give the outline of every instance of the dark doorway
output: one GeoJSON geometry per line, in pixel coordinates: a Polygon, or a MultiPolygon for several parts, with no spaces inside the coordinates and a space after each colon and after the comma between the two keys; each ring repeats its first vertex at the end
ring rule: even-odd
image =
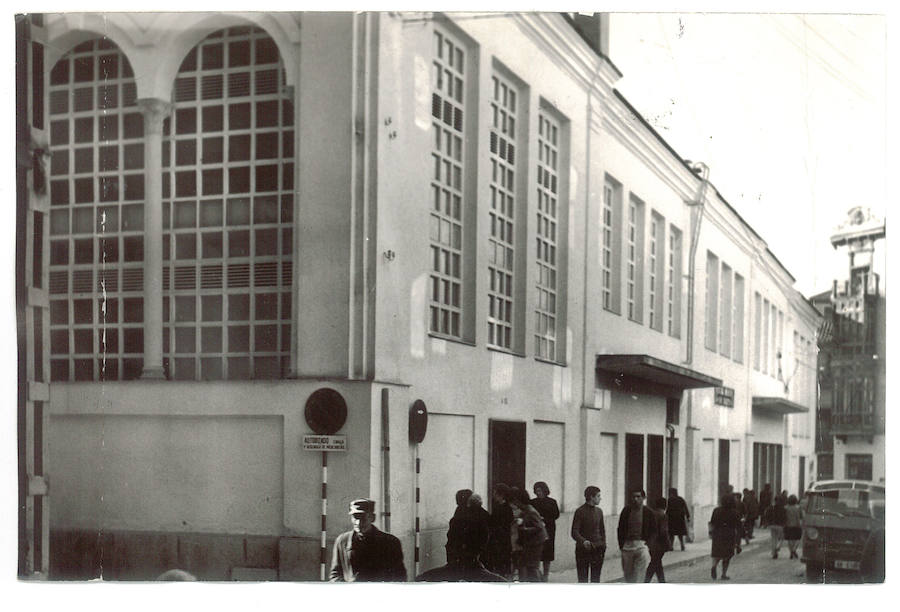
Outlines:
{"type": "Polygon", "coordinates": [[[719,483],[718,488],[720,497],[726,493],[729,484],[730,464],[730,440],[720,439],[719,445],[718,479],[719,483]]]}
{"type": "Polygon", "coordinates": [[[625,443],[625,498],[627,503],[629,493],[635,489],[643,489],[644,483],[644,442],[643,435],[639,434],[626,434],[625,443]]]}
{"type": "Polygon", "coordinates": [[[663,496],[664,454],[664,436],[649,434],[647,438],[647,500],[648,504],[653,504],[658,498],[663,496]]]}
{"type": "Polygon", "coordinates": [[[799,459],[799,470],[798,497],[802,497],[805,490],[805,474],[806,464],[805,457],[801,456],[799,459]]]}
{"type": "Polygon", "coordinates": [[[522,422],[517,422],[489,420],[489,451],[490,455],[489,494],[497,483],[502,483],[525,490],[526,440],[526,424],[522,422]]]}

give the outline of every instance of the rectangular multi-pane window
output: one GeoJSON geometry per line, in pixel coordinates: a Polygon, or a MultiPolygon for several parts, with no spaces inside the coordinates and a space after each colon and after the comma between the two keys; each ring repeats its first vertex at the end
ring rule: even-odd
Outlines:
{"type": "Polygon", "coordinates": [[[733,360],[739,363],[743,363],[744,345],[744,322],[745,282],[743,277],[735,272],[734,277],[733,318],[733,333],[732,352],[733,360]]]}
{"type": "Polygon", "coordinates": [[[558,305],[558,278],[559,266],[557,261],[559,244],[558,233],[559,228],[560,148],[561,132],[559,122],[548,113],[540,112],[538,118],[537,205],[536,259],[537,277],[534,329],[535,353],[537,357],[550,360],[559,359],[557,333],[559,320],[558,305]]]}
{"type": "Polygon", "coordinates": [[[51,381],[121,380],[139,378],[143,367],[144,181],[144,119],[137,105],[135,80],[126,57],[106,38],[82,43],[58,61],[51,71],[49,92],[50,170],[49,268],[51,381]]]}
{"type": "Polygon", "coordinates": [[[680,313],[682,249],[682,234],[674,225],[669,225],[669,245],[666,269],[666,284],[665,291],[667,331],[669,335],[676,338],[680,337],[680,325],[681,317],[680,313]]]}
{"type": "Polygon", "coordinates": [[[764,298],[763,301],[762,336],[762,372],[767,375],[770,371],[770,361],[769,357],[770,353],[770,308],[769,301],[764,298]]]}
{"type": "Polygon", "coordinates": [[[490,181],[490,192],[488,258],[488,345],[506,349],[513,349],[513,334],[516,225],[516,181],[518,109],[518,91],[508,80],[496,74],[492,77],[491,118],[491,128],[489,133],[490,181]]]}
{"type": "Polygon", "coordinates": [[[723,263],[721,267],[720,286],[720,304],[719,339],[719,350],[720,354],[728,357],[731,357],[732,339],[732,269],[728,265],[723,263]]]}
{"type": "Polygon", "coordinates": [[[169,378],[183,380],[270,379],[288,376],[291,343],[294,163],[294,107],[284,88],[284,71],[275,42],[259,28],[237,27],[212,34],[189,53],[175,78],[172,115],[164,125],[163,248],[163,362],[169,378]]]}
{"type": "Polygon", "coordinates": [[[712,351],[717,351],[717,345],[718,308],[719,298],[719,260],[714,254],[708,251],[706,261],[706,305],[705,314],[706,318],[705,323],[705,347],[712,351]]]}
{"type": "Polygon", "coordinates": [[[432,80],[432,166],[430,212],[430,244],[431,256],[429,326],[431,332],[455,338],[462,338],[463,224],[463,194],[466,180],[464,159],[465,155],[464,125],[466,73],[466,53],[462,44],[446,31],[436,28],[433,35],[432,80]]]}
{"type": "Polygon", "coordinates": [[[770,332],[769,343],[769,367],[768,371],[770,375],[775,376],[777,373],[777,353],[778,349],[777,338],[777,308],[774,303],[770,303],[770,323],[769,328],[770,332]]]}
{"type": "Polygon", "coordinates": [[[621,186],[608,176],[603,187],[601,218],[601,289],[603,308],[620,314],[620,245],[621,209],[622,191],[621,186]]]}
{"type": "Polygon", "coordinates": [[[776,341],[778,354],[777,358],[779,362],[777,367],[779,368],[783,367],[784,359],[783,361],[784,352],[783,339],[784,317],[784,313],[779,309],[777,312],[777,319],[778,323],[776,341]]]}
{"type": "Polygon", "coordinates": [[[641,323],[643,317],[643,254],[644,216],[644,203],[632,195],[629,199],[627,222],[626,247],[626,301],[628,319],[641,323]]]}
{"type": "Polygon", "coordinates": [[[753,366],[756,371],[761,371],[761,366],[762,349],[761,340],[762,318],[762,300],[761,296],[758,292],[754,292],[753,317],[754,332],[753,349],[753,366]]]}
{"type": "Polygon", "coordinates": [[[666,271],[665,224],[664,218],[655,211],[652,211],[650,225],[649,270],[649,327],[660,332],[663,328],[664,280],[666,271]]]}

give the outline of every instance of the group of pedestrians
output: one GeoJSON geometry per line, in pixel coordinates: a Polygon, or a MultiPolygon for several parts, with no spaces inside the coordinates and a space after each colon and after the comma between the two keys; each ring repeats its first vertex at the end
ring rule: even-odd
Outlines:
{"type": "Polygon", "coordinates": [[[742,493],[735,493],[730,485],[722,496],[718,507],[714,510],[709,522],[709,535],[711,539],[711,551],[712,565],[710,571],[711,578],[716,581],[719,562],[722,567],[721,580],[729,580],[727,573],[731,558],[742,551],[741,542],[753,540],[756,521],[760,519],[760,528],[769,528],[772,559],[777,559],[782,543],[786,540],[791,559],[798,559],[797,550],[801,542],[803,513],[796,496],[784,491],[776,495],[771,488],[771,484],[766,483],[757,500],[755,491],[745,488],[742,493]]]}

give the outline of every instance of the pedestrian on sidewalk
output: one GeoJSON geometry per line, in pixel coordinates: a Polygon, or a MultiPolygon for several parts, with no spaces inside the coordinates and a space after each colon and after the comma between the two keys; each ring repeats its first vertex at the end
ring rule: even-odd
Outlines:
{"type": "MultiPolygon", "coordinates": [[[[676,488],[670,488],[666,511],[670,540],[670,544],[674,544],[674,539],[677,535],[680,543],[681,550],[685,551],[684,538],[687,534],[687,522],[690,518],[690,514],[685,500],[679,496],[676,488]]],[[[671,546],[669,550],[674,550],[671,546]]]]}
{"type": "Polygon", "coordinates": [[[761,519],[760,527],[764,529],[767,525],[766,512],[772,505],[773,501],[773,494],[770,483],[766,483],[759,496],[759,511],[762,518],[761,519]]]}
{"type": "Polygon", "coordinates": [[[447,541],[445,547],[447,564],[454,564],[460,555],[459,550],[463,545],[465,536],[464,531],[467,525],[466,519],[468,514],[468,501],[474,491],[468,489],[463,489],[456,492],[455,499],[457,505],[453,516],[450,520],[447,535],[447,541]]]}
{"type": "Polygon", "coordinates": [[[532,499],[532,505],[542,517],[547,535],[547,539],[544,544],[541,558],[542,564],[542,577],[544,582],[548,582],[551,563],[555,557],[556,521],[561,514],[556,500],[550,497],[550,491],[546,482],[538,481],[533,486],[533,490],[536,497],[532,499]]]}
{"type": "Polygon", "coordinates": [[[784,527],[786,522],[785,501],[780,495],[775,498],[775,504],[768,507],[764,515],[763,520],[769,527],[770,532],[771,554],[773,559],[777,559],[781,544],[784,538],[784,527]]]}
{"type": "Polygon", "coordinates": [[[759,515],[759,505],[754,491],[746,488],[743,491],[744,503],[746,510],[746,516],[744,522],[744,537],[747,543],[754,537],[753,534],[755,523],[759,515]]]}
{"type": "Polygon", "coordinates": [[[709,534],[711,538],[711,548],[712,566],[710,572],[712,580],[717,579],[717,568],[719,561],[723,562],[721,580],[729,580],[727,573],[731,558],[742,550],[740,546],[742,531],[741,519],[737,510],[734,494],[727,493],[720,499],[720,505],[714,510],[709,523],[709,534]]]}
{"type": "Polygon", "coordinates": [[[512,510],[514,518],[513,527],[517,532],[517,541],[519,552],[517,559],[517,566],[519,582],[542,582],[542,576],[540,570],[540,561],[547,535],[543,521],[539,513],[531,504],[527,491],[514,488],[508,502],[512,510]]]}
{"type": "Polygon", "coordinates": [[[621,560],[625,581],[631,583],[637,583],[644,577],[650,561],[650,555],[648,545],[656,536],[657,529],[655,516],[651,510],[644,505],[646,494],[642,488],[635,488],[629,494],[629,504],[621,511],[617,530],[618,542],[621,553],[621,560]]]}
{"type": "Polygon", "coordinates": [[[571,535],[576,543],[575,556],[578,579],[578,583],[599,582],[606,549],[606,538],[603,513],[599,506],[601,498],[601,490],[595,486],[587,486],[584,492],[585,503],[576,510],[573,516],[571,535]]]}
{"type": "Polygon", "coordinates": [[[798,559],[797,551],[802,535],[802,528],[803,512],[798,503],[798,498],[793,494],[788,497],[788,502],[785,508],[785,516],[784,537],[787,541],[790,554],[790,559],[798,559]]]}
{"type": "Polygon", "coordinates": [[[513,513],[507,502],[511,490],[509,486],[504,483],[496,483],[493,492],[493,502],[490,517],[490,536],[488,547],[486,565],[489,570],[506,578],[510,578],[512,573],[511,562],[511,526],[513,522],[513,513]]]}
{"type": "Polygon", "coordinates": [[[662,561],[663,555],[668,551],[672,550],[672,544],[668,530],[668,523],[666,513],[667,501],[665,497],[660,497],[655,500],[653,510],[657,523],[657,534],[655,538],[649,542],[650,562],[647,568],[644,583],[650,583],[654,574],[655,574],[659,583],[666,583],[662,561]]]}

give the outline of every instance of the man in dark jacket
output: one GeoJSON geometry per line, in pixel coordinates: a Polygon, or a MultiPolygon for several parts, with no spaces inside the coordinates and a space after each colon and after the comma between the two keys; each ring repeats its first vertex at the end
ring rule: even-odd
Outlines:
{"type": "Polygon", "coordinates": [[[606,540],[603,513],[599,506],[601,498],[601,490],[595,486],[589,486],[584,491],[585,503],[574,512],[571,530],[571,535],[576,543],[575,556],[578,579],[579,583],[593,582],[599,584],[606,548],[606,540]]]}
{"type": "Polygon", "coordinates": [[[396,581],[405,582],[407,578],[400,541],[395,536],[381,531],[374,525],[375,515],[375,501],[368,499],[357,499],[350,503],[349,513],[353,529],[339,535],[334,544],[330,575],[331,582],[364,582],[368,581],[377,582],[396,581]]]}
{"type": "Polygon", "coordinates": [[[647,494],[640,488],[636,488],[629,493],[629,504],[621,511],[617,530],[618,542],[621,552],[621,561],[626,582],[636,583],[643,580],[650,560],[648,543],[654,540],[657,534],[657,528],[655,516],[651,510],[643,505],[647,494]]]}
{"type": "Polygon", "coordinates": [[[672,544],[669,533],[666,511],[667,507],[667,499],[664,497],[660,497],[655,500],[653,510],[657,523],[657,533],[655,538],[648,543],[650,555],[650,563],[646,571],[644,582],[649,583],[655,573],[659,583],[666,583],[662,561],[664,554],[672,549],[672,544]]]}
{"type": "Polygon", "coordinates": [[[754,491],[745,488],[743,491],[743,500],[746,511],[746,517],[744,523],[745,530],[744,537],[748,544],[753,537],[753,533],[755,522],[759,515],[759,505],[754,491]]]}

